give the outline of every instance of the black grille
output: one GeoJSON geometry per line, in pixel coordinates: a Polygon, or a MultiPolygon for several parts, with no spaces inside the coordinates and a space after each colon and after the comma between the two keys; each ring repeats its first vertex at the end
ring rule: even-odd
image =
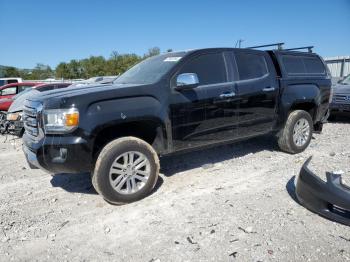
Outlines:
{"type": "Polygon", "coordinates": [[[26,133],[32,136],[37,137],[39,134],[39,125],[38,121],[39,117],[38,107],[37,103],[33,103],[29,101],[26,101],[23,111],[23,118],[24,126],[26,133]]]}
{"type": "Polygon", "coordinates": [[[345,104],[350,104],[350,94],[335,94],[333,98],[333,102],[345,104]]]}

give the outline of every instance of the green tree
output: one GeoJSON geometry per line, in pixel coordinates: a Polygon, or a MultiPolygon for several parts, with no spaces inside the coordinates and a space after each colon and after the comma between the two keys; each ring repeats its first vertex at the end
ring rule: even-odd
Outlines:
{"type": "Polygon", "coordinates": [[[70,77],[69,67],[67,63],[61,62],[56,68],[55,72],[56,78],[58,78],[69,79],[70,77]]]}
{"type": "Polygon", "coordinates": [[[43,63],[38,63],[34,69],[32,71],[30,75],[29,73],[27,78],[33,80],[43,80],[48,78],[52,78],[54,76],[54,72],[53,71],[50,67],[50,66],[42,64],[43,63]]]}
{"type": "Polygon", "coordinates": [[[4,68],[3,73],[4,77],[19,77],[21,76],[20,72],[17,68],[13,67],[5,67],[5,70],[4,68]]]}
{"type": "Polygon", "coordinates": [[[106,74],[109,75],[118,75],[123,73],[131,67],[142,60],[143,59],[135,54],[125,54],[121,55],[118,53],[114,51],[106,62],[107,63],[106,68],[106,74]]]}
{"type": "Polygon", "coordinates": [[[81,64],[84,74],[83,74],[85,78],[87,78],[97,76],[101,76],[105,75],[106,69],[106,61],[104,57],[102,56],[90,56],[90,58],[81,60],[81,64]]]}
{"type": "Polygon", "coordinates": [[[154,47],[149,49],[147,54],[144,55],[144,58],[147,58],[152,56],[159,55],[160,53],[160,48],[158,47],[154,47]]]}
{"type": "Polygon", "coordinates": [[[123,73],[131,67],[143,60],[143,59],[160,54],[160,50],[157,46],[149,49],[147,53],[142,56],[139,56],[135,54],[121,54],[116,51],[113,51],[108,59],[106,59],[102,56],[91,56],[88,58],[80,60],[72,60],[67,63],[62,62],[56,67],[55,74],[57,78],[75,79],[80,78],[88,78],[96,76],[114,75],[118,75],[123,73]]]}

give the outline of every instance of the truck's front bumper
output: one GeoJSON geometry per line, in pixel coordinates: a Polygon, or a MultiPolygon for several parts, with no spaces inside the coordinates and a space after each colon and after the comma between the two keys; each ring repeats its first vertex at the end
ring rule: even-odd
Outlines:
{"type": "Polygon", "coordinates": [[[321,179],[308,169],[308,165],[311,160],[311,156],[303,166],[298,177],[296,187],[296,195],[301,204],[310,210],[324,217],[343,224],[350,225],[350,188],[342,183],[342,180],[340,175],[329,173],[326,174],[327,180],[326,182],[321,179]]]}
{"type": "Polygon", "coordinates": [[[23,144],[22,147],[22,149],[24,153],[28,163],[31,169],[39,169],[39,168],[43,169],[43,167],[41,167],[39,163],[35,153],[33,152],[27,147],[23,144]]]}
{"type": "Polygon", "coordinates": [[[35,141],[25,133],[23,137],[23,151],[31,168],[36,167],[52,173],[70,173],[91,172],[93,164],[90,147],[86,141],[80,137],[54,136],[48,136],[39,141],[35,141]]]}

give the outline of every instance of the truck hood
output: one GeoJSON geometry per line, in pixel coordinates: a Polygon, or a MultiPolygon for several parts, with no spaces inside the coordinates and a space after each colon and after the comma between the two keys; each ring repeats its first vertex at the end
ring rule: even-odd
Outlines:
{"type": "Polygon", "coordinates": [[[42,102],[46,108],[58,108],[68,106],[79,106],[79,104],[89,104],[98,101],[113,99],[124,97],[147,95],[151,94],[150,93],[150,86],[142,84],[98,84],[83,86],[60,89],[58,89],[41,93],[38,97],[31,97],[27,100],[42,102]]]}
{"type": "Polygon", "coordinates": [[[350,94],[350,85],[346,85],[338,84],[339,85],[335,85],[333,88],[334,95],[335,94],[350,94]]]}

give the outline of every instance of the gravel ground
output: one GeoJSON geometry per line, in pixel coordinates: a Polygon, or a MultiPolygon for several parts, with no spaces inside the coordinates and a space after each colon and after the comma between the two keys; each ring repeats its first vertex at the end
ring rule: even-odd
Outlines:
{"type": "Polygon", "coordinates": [[[49,175],[42,171],[29,169],[20,148],[20,140],[4,143],[4,137],[0,137],[0,261],[26,261],[31,260],[46,261],[223,261],[350,261],[350,231],[348,227],[329,221],[305,209],[292,199],[294,179],[304,161],[310,156],[314,156],[311,167],[323,177],[326,171],[343,171],[345,179],[350,178],[350,126],[349,122],[326,123],[323,134],[314,136],[309,148],[301,154],[291,155],[279,152],[271,137],[262,137],[232,145],[161,159],[161,178],[153,194],[141,201],[123,206],[112,206],[105,202],[93,189],[88,174],[71,175],[67,174],[49,175]]]}

